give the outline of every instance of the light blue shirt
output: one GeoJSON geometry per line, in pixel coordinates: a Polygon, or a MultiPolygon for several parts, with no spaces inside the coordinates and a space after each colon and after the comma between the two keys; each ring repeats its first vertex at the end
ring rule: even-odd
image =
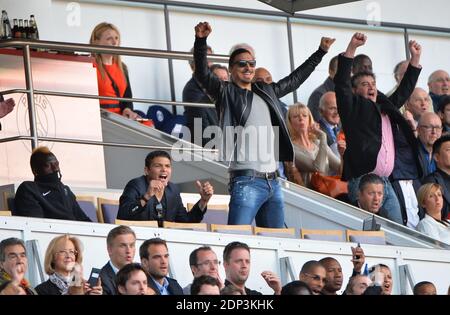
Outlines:
{"type": "Polygon", "coordinates": [[[169,283],[166,277],[164,277],[163,285],[160,285],[152,276],[151,279],[155,284],[157,288],[161,295],[170,295],[170,292],[168,290],[169,283]]]}

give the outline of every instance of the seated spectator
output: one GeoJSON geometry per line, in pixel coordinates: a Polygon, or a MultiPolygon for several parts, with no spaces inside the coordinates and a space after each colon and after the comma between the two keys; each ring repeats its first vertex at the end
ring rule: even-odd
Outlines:
{"type": "Polygon", "coordinates": [[[297,183],[290,170],[294,169],[294,166],[301,175],[303,183],[306,187],[310,187],[310,181],[311,177],[314,172],[319,172],[328,176],[331,172],[338,173],[340,166],[340,160],[334,154],[327,144],[327,138],[325,133],[320,129],[319,125],[315,123],[309,110],[305,105],[298,103],[289,107],[287,118],[287,125],[294,148],[295,156],[295,165],[291,165],[290,162],[286,164],[285,170],[289,180],[297,183]]]}
{"type": "Polygon", "coordinates": [[[403,60],[396,64],[396,65],[394,68],[393,75],[394,73],[394,78],[396,82],[395,86],[385,95],[388,96],[388,97],[392,95],[398,87],[406,71],[409,64],[409,60],[403,60]]]}
{"type": "MultiPolygon", "coordinates": [[[[121,55],[103,54],[94,54],[95,60],[94,65],[97,69],[97,76],[99,96],[115,97],[132,98],[132,93],[127,66],[121,60],[121,55]]],[[[121,40],[120,33],[117,27],[111,23],[103,22],[95,27],[91,34],[90,41],[90,45],[120,46],[121,40]]],[[[111,112],[119,114],[131,119],[135,120],[140,117],[137,113],[133,111],[133,103],[128,101],[108,100],[100,100],[100,107],[111,112]]]]}
{"type": "Polygon", "coordinates": [[[413,289],[413,294],[416,295],[437,295],[437,293],[435,285],[432,283],[427,281],[423,281],[416,284],[413,289]]]}
{"type": "Polygon", "coordinates": [[[220,80],[225,81],[229,81],[229,73],[227,67],[224,66],[219,64],[214,64],[210,66],[210,71],[214,73],[220,80]]]}
{"type": "MultiPolygon", "coordinates": [[[[49,279],[46,281],[40,284],[35,288],[39,295],[64,295],[79,294],[78,290],[71,291],[71,284],[73,276],[73,271],[77,263],[81,267],[83,259],[81,241],[76,237],[66,234],[53,238],[50,242],[45,253],[44,268],[47,275],[49,275],[49,279]]],[[[87,295],[102,295],[103,292],[100,278],[96,286],[91,288],[89,283],[82,281],[83,288],[82,292],[87,295]]]]}
{"type": "Polygon", "coordinates": [[[450,95],[446,95],[440,99],[438,106],[438,114],[440,117],[442,122],[443,128],[442,132],[450,132],[450,95]]]}
{"type": "MultiPolygon", "coordinates": [[[[223,254],[224,267],[226,276],[225,286],[233,285],[241,291],[245,295],[263,295],[259,291],[248,289],[245,285],[250,273],[251,260],[250,259],[250,249],[247,244],[239,242],[233,242],[226,245],[223,254]]],[[[261,275],[269,286],[273,289],[275,294],[280,294],[281,290],[281,281],[275,274],[269,271],[264,271],[261,275]]]]}
{"type": "Polygon", "coordinates": [[[436,162],[436,171],[428,175],[423,181],[425,183],[435,183],[440,185],[443,197],[444,204],[442,208],[442,215],[441,219],[450,219],[450,210],[449,212],[450,204],[450,135],[447,134],[442,136],[434,142],[433,147],[433,157],[436,162]]]}
{"type": "MultiPolygon", "coordinates": [[[[381,288],[381,295],[390,295],[392,294],[393,284],[392,274],[390,268],[386,265],[382,264],[378,264],[374,266],[372,266],[369,270],[369,276],[371,280],[375,286],[380,286],[381,288]]],[[[366,296],[366,291],[365,294],[366,296]]]]}
{"type": "Polygon", "coordinates": [[[305,263],[302,267],[299,276],[299,280],[304,282],[308,285],[311,290],[313,295],[320,295],[325,283],[326,275],[326,271],[324,267],[319,261],[312,260],[305,263]]]}
{"type": "Polygon", "coordinates": [[[200,276],[194,279],[194,280],[191,287],[191,291],[190,294],[193,295],[220,295],[220,288],[221,284],[217,279],[217,278],[209,276],[210,275],[202,275],[200,276]]]}
{"type": "MultiPolygon", "coordinates": [[[[192,251],[189,257],[189,262],[192,273],[195,279],[201,276],[206,275],[210,276],[218,280],[219,284],[219,289],[223,288],[223,284],[219,274],[220,261],[217,258],[216,254],[211,247],[207,246],[202,246],[192,251]]],[[[182,289],[185,295],[190,295],[191,289],[191,283],[182,289]]]]}
{"type": "Polygon", "coordinates": [[[327,257],[320,260],[319,263],[325,268],[326,272],[325,284],[321,292],[324,295],[337,295],[337,291],[341,290],[343,279],[342,267],[339,262],[335,259],[331,257],[327,257]]]}
{"type": "MultiPolygon", "coordinates": [[[[10,98],[6,100],[4,100],[3,95],[0,95],[0,118],[2,118],[8,114],[14,109],[15,103],[14,99],[10,98]]],[[[1,129],[1,123],[0,125],[0,131],[1,129]]]]}
{"type": "Polygon", "coordinates": [[[117,273],[115,280],[115,286],[117,287],[117,291],[118,295],[155,295],[156,293],[152,288],[148,287],[147,280],[148,276],[146,272],[139,263],[130,263],[123,266],[117,273]]]}
{"type": "Polygon", "coordinates": [[[144,175],[129,181],[126,186],[120,199],[120,203],[117,218],[124,220],[158,220],[161,224],[162,221],[185,222],[200,222],[203,218],[209,200],[213,194],[213,186],[208,182],[203,183],[196,182],[201,198],[188,213],[186,209],[183,205],[179,190],[177,186],[170,182],[172,170],[172,164],[170,155],[164,151],[153,151],[148,154],[145,160],[144,175]]]}
{"type": "Polygon", "coordinates": [[[347,295],[363,295],[363,294],[368,287],[372,284],[372,282],[368,276],[359,274],[350,278],[346,288],[344,292],[346,296],[347,295]]]}
{"type": "Polygon", "coordinates": [[[159,238],[154,238],[144,241],[140,247],[139,252],[142,266],[148,275],[148,286],[152,288],[156,293],[158,295],[183,295],[183,290],[176,280],[167,276],[169,272],[169,255],[166,241],[159,238]]]}
{"type": "MultiPolygon", "coordinates": [[[[267,84],[271,84],[273,83],[273,79],[271,74],[267,69],[262,67],[259,67],[255,69],[254,75],[253,82],[263,82],[267,84]]],[[[282,118],[285,118],[287,113],[288,107],[285,103],[280,100],[278,100],[279,108],[281,110],[282,118]]]]}
{"type": "Polygon", "coordinates": [[[354,74],[366,72],[373,73],[373,68],[372,61],[369,56],[368,56],[364,54],[360,54],[356,56],[355,56],[352,63],[351,73],[354,74]]]}
{"type": "Polygon", "coordinates": [[[295,281],[290,282],[283,286],[281,291],[281,295],[313,295],[313,293],[309,287],[305,282],[297,280],[293,280],[295,281]]]}
{"type": "Polygon", "coordinates": [[[436,163],[433,158],[432,154],[433,152],[433,145],[436,140],[441,137],[442,133],[442,125],[440,117],[436,114],[432,112],[427,112],[422,115],[419,121],[418,126],[419,160],[421,164],[422,169],[423,177],[425,177],[436,170],[436,163]]]}
{"type": "Polygon", "coordinates": [[[375,174],[371,173],[363,176],[359,182],[359,186],[357,198],[357,202],[355,205],[364,210],[378,215],[386,218],[392,220],[390,214],[387,210],[382,207],[382,204],[384,192],[384,182],[381,177],[375,174]]]}
{"type": "Polygon", "coordinates": [[[134,231],[130,227],[121,225],[114,228],[108,233],[106,241],[108,254],[111,259],[101,268],[100,276],[104,295],[113,295],[117,294],[116,279],[116,275],[120,269],[133,262],[135,255],[135,250],[136,236],[134,231]]]}
{"type": "MultiPolygon", "coordinates": [[[[343,281],[343,275],[342,268],[340,264],[335,258],[331,257],[326,257],[319,260],[319,263],[325,268],[326,272],[325,284],[321,292],[324,295],[337,295],[337,291],[341,289],[343,281]]],[[[352,276],[356,275],[360,273],[365,260],[364,252],[361,247],[351,247],[352,253],[352,262],[354,266],[352,276]]]]}
{"type": "Polygon", "coordinates": [[[450,94],[450,76],[446,71],[442,70],[436,70],[429,76],[428,80],[429,94],[433,102],[433,106],[434,112],[438,112],[438,105],[441,98],[445,95],[450,94]]]}
{"type": "Polygon", "coordinates": [[[430,97],[426,91],[420,87],[416,87],[411,95],[408,99],[405,105],[405,111],[404,116],[407,121],[411,126],[412,130],[416,130],[418,125],[419,120],[424,113],[429,112],[433,112],[432,101],[430,97]]]}
{"type": "Polygon", "coordinates": [[[336,73],[337,67],[337,63],[338,57],[336,56],[330,59],[328,70],[329,75],[326,80],[313,91],[310,96],[308,100],[307,105],[312,114],[315,121],[319,121],[321,117],[320,112],[319,103],[320,105],[320,100],[323,95],[328,92],[333,92],[335,85],[333,79],[336,73]]]}
{"type": "Polygon", "coordinates": [[[337,138],[338,134],[340,131],[340,118],[337,109],[336,101],[336,97],[334,92],[327,92],[322,95],[319,102],[319,106],[320,118],[318,122],[320,126],[321,130],[325,132],[327,137],[327,143],[336,157],[340,158],[341,154],[345,151],[345,141],[339,140],[337,138]]]}
{"type": "Polygon", "coordinates": [[[37,295],[36,291],[31,286],[27,279],[24,278],[28,267],[28,262],[25,245],[23,241],[13,237],[5,239],[0,242],[0,286],[4,286],[2,290],[0,290],[0,294],[5,295],[21,295],[24,293],[27,295],[37,295]]]}
{"type": "Polygon", "coordinates": [[[425,216],[418,224],[416,229],[421,232],[437,240],[450,245],[450,223],[446,220],[442,218],[442,214],[443,200],[441,187],[439,184],[431,183],[422,185],[418,192],[418,201],[420,205],[425,211],[425,216]]]}
{"type": "Polygon", "coordinates": [[[34,182],[26,181],[20,184],[15,195],[15,207],[13,211],[13,215],[44,218],[70,220],[85,221],[92,221],[82,210],[76,200],[75,196],[68,186],[64,185],[61,181],[61,173],[58,160],[54,154],[46,147],[38,147],[32,153],[30,160],[31,169],[34,175],[34,182]]]}

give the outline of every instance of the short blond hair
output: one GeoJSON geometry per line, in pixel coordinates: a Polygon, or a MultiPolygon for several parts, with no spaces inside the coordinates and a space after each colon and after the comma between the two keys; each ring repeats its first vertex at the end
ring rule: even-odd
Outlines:
{"type": "Polygon", "coordinates": [[[77,252],[75,262],[82,265],[83,257],[82,253],[83,249],[81,241],[76,237],[72,236],[68,234],[66,234],[53,238],[50,242],[45,253],[44,266],[45,272],[49,275],[54,274],[56,270],[54,265],[55,259],[57,252],[57,246],[63,241],[71,241],[74,245],[75,249],[77,252]]]}
{"type": "Polygon", "coordinates": [[[436,183],[428,183],[423,185],[418,189],[417,196],[418,205],[422,207],[424,203],[426,198],[431,194],[438,190],[440,190],[442,194],[442,189],[440,185],[436,183]]]}
{"type": "MultiPolygon", "coordinates": [[[[297,138],[297,132],[293,127],[290,119],[291,115],[298,114],[305,112],[307,113],[309,122],[309,126],[312,126],[315,122],[311,112],[307,106],[302,103],[298,102],[288,107],[289,108],[286,115],[286,122],[287,126],[290,136],[293,140],[297,138]]],[[[314,135],[310,133],[308,137],[312,140],[317,139],[314,135]]]]}

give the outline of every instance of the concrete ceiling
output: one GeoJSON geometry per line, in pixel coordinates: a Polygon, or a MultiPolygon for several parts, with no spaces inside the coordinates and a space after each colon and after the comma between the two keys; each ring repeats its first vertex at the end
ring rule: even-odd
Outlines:
{"type": "Polygon", "coordinates": [[[279,9],[287,13],[293,14],[298,11],[300,11],[318,8],[346,3],[360,1],[362,0],[259,0],[259,1],[279,9]]]}

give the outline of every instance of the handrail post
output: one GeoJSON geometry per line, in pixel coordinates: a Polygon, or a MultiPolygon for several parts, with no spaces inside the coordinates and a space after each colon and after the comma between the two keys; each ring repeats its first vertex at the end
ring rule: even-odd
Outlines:
{"type": "Polygon", "coordinates": [[[25,77],[27,93],[28,109],[30,128],[30,136],[32,137],[31,144],[33,150],[38,146],[38,139],[36,121],[36,116],[34,100],[34,90],[32,74],[31,66],[30,47],[29,45],[24,45],[23,56],[24,63],[25,77]]]}
{"type": "MultiPolygon", "coordinates": [[[[165,24],[166,42],[167,50],[171,51],[172,50],[171,43],[170,26],[169,13],[167,4],[165,4],[164,7],[164,18],[165,24]]],[[[171,100],[174,101],[176,100],[175,93],[174,79],[173,60],[169,58],[168,61],[169,80],[171,96],[171,100]]],[[[174,104],[172,107],[172,111],[175,116],[177,113],[177,108],[174,104]]]]}
{"type": "MultiPolygon", "coordinates": [[[[286,19],[287,33],[289,52],[290,68],[292,73],[295,69],[295,65],[293,51],[292,29],[291,19],[288,17],[286,19]]],[[[298,99],[297,92],[297,90],[294,90],[293,93],[294,103],[297,103],[298,99]]]]}

